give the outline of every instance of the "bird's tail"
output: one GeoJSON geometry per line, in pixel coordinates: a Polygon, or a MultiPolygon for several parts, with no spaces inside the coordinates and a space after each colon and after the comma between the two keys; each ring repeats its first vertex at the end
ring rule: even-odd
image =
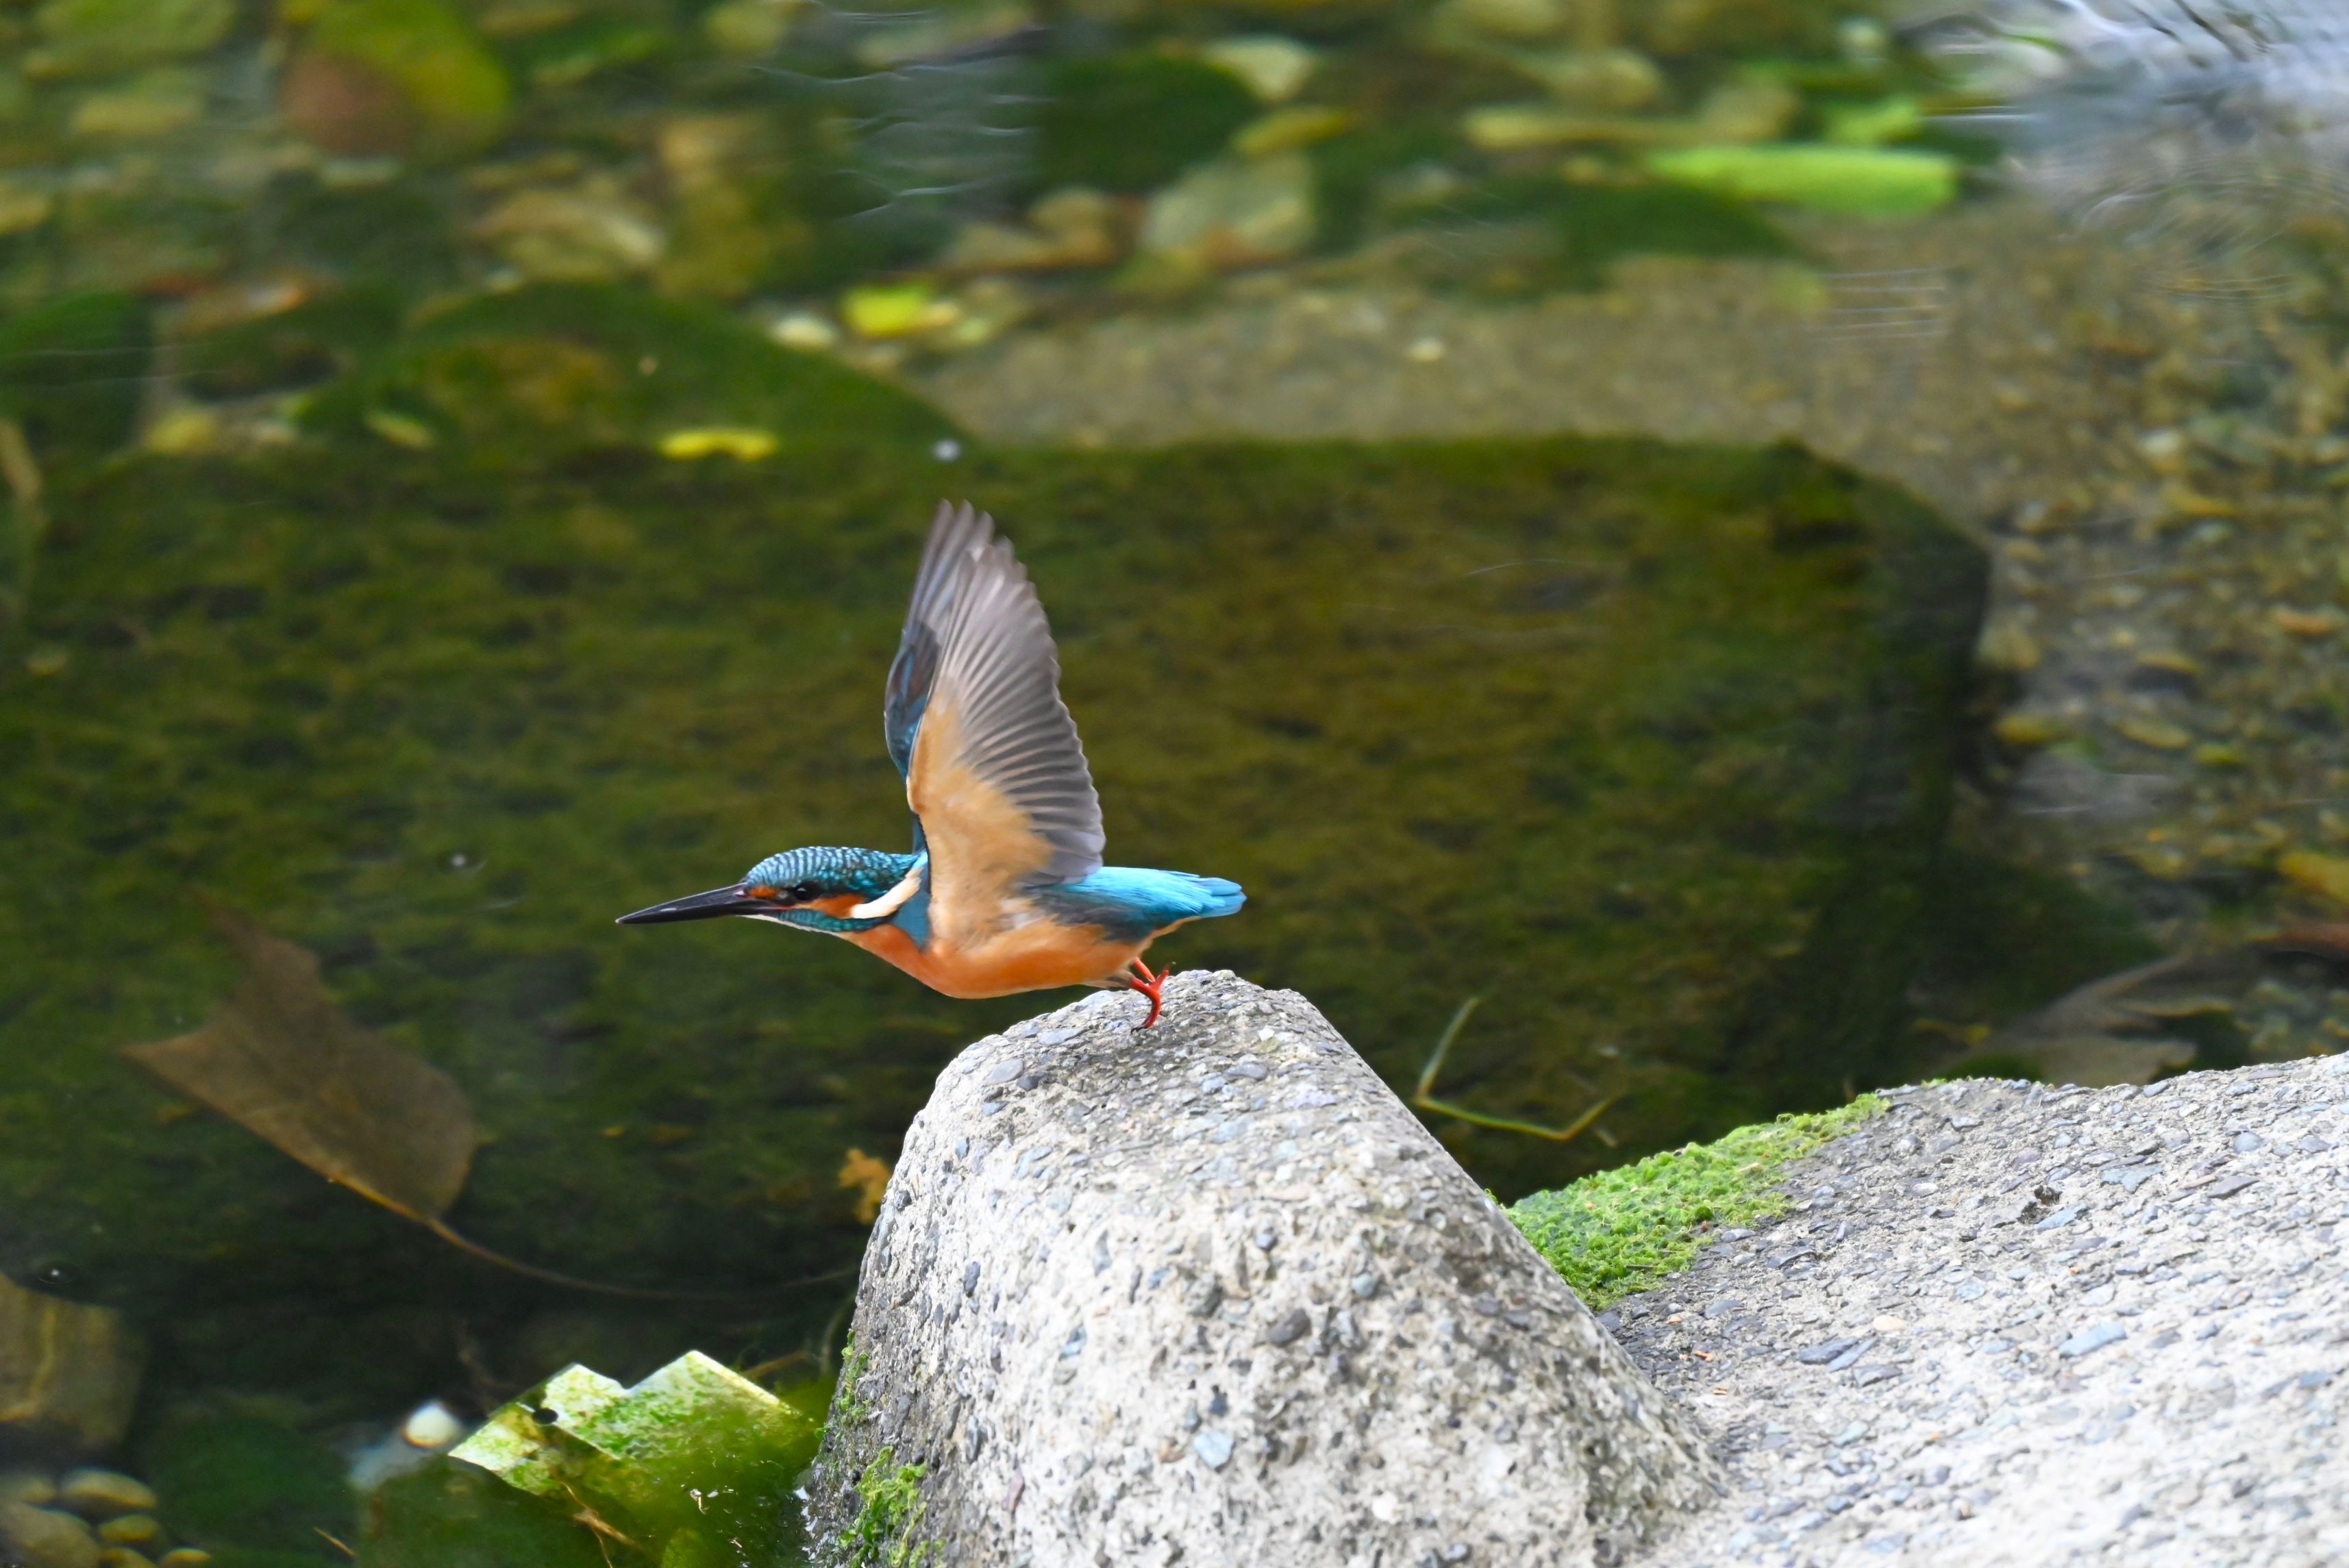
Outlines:
{"type": "Polygon", "coordinates": [[[1246,894],[1238,883],[1222,878],[1197,876],[1187,873],[1177,873],[1185,878],[1195,898],[1198,912],[1195,918],[1211,918],[1232,914],[1240,910],[1246,903],[1246,894]]]}

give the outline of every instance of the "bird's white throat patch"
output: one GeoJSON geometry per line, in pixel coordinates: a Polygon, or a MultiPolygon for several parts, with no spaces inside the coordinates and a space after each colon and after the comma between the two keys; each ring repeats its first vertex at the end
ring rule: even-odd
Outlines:
{"type": "Polygon", "coordinates": [[[909,901],[920,889],[926,868],[926,856],[917,860],[903,879],[878,899],[853,906],[847,913],[848,917],[860,920],[884,918],[893,913],[909,901]]]}

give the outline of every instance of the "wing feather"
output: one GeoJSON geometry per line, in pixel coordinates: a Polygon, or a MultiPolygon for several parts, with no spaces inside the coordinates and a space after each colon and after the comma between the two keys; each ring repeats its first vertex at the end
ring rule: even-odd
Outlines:
{"type": "Polygon", "coordinates": [[[916,576],[904,635],[889,676],[885,727],[892,758],[907,778],[908,799],[932,859],[934,898],[944,916],[959,904],[974,914],[1021,882],[1077,882],[1101,867],[1104,841],[1098,801],[1073,720],[1058,695],[1058,662],[1045,614],[1026,573],[985,513],[941,503],[916,576]]]}

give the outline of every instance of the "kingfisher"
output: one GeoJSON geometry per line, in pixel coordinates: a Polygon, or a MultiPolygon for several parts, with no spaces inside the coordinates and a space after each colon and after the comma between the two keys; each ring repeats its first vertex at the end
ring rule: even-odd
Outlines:
{"type": "Polygon", "coordinates": [[[623,915],[617,923],[640,925],[737,915],[843,937],[950,997],[978,998],[1079,985],[1135,991],[1149,1001],[1143,1028],[1158,1021],[1166,971],[1154,973],[1142,958],[1154,939],[1189,921],[1234,914],[1246,901],[1239,884],[1221,878],[1104,864],[1102,813],[1073,718],[1059,695],[1059,662],[1044,610],[1024,569],[988,513],[941,501],[926,540],[901,639],[886,678],[884,717],[885,748],[904,779],[914,823],[911,853],[831,846],[795,849],[763,858],[737,882],[623,915]]]}

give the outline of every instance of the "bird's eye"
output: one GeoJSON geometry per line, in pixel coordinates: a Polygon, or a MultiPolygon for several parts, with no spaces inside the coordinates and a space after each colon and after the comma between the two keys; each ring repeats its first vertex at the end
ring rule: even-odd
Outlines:
{"type": "Polygon", "coordinates": [[[802,903],[811,902],[818,896],[821,889],[812,882],[802,882],[787,888],[785,897],[793,903],[802,903]]]}

